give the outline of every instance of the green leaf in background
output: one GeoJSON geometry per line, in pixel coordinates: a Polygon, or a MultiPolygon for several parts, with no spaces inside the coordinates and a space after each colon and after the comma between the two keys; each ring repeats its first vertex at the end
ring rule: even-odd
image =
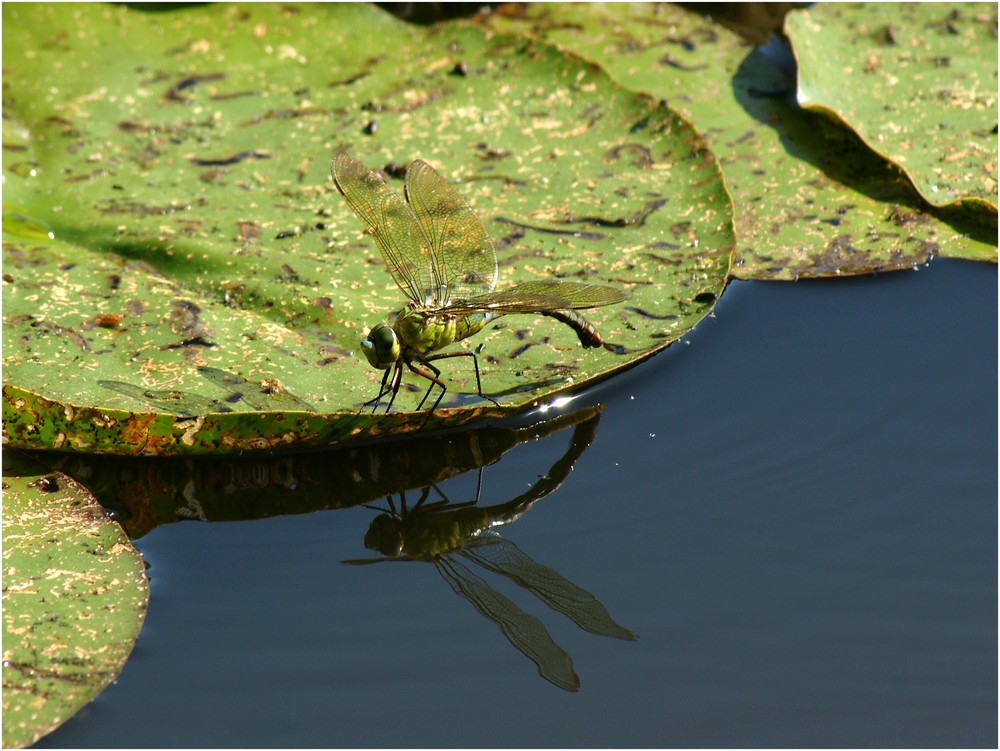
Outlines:
{"type": "Polygon", "coordinates": [[[4,417],[7,437],[17,446],[150,454],[236,450],[359,440],[420,429],[426,415],[413,413],[425,385],[406,379],[392,415],[357,413],[377,392],[381,375],[355,354],[362,331],[400,308],[405,300],[329,178],[330,159],[339,149],[392,174],[414,158],[423,157],[456,186],[487,226],[499,251],[500,289],[537,278],[582,280],[626,289],[629,302],[586,312],[606,340],[620,347],[620,354],[579,348],[574,332],[555,320],[530,316],[506,317],[476,337],[484,389],[501,407],[475,397],[473,368],[447,363],[448,396],[425,424],[429,429],[523,411],[555,395],[628,368],[676,340],[712,309],[728,278],[733,243],[731,203],[716,160],[695,131],[668,108],[622,87],[593,64],[551,47],[461,24],[413,29],[369,5],[215,5],[148,14],[118,5],[4,5],[5,142],[4,417]]]}
{"type": "Polygon", "coordinates": [[[672,5],[642,4],[571,3],[530,5],[487,16],[484,21],[497,30],[526,32],[594,59],[628,87],[658,95],[685,114],[705,137],[721,163],[735,204],[738,250],[732,276],[743,279],[793,279],[868,273],[915,267],[935,255],[997,262],[996,229],[959,216],[932,213],[895,171],[864,146],[855,135],[796,105],[793,80],[776,62],[715,22],[672,5]]]}
{"type": "Polygon", "coordinates": [[[25,747],[63,723],[117,677],[134,644],[144,620],[149,593],[143,561],[120,526],[106,516],[104,510],[85,488],[63,473],[41,471],[14,451],[3,451],[3,709],[2,738],[4,747],[25,747]]]}
{"type": "Polygon", "coordinates": [[[870,147],[901,168],[928,203],[941,206],[959,202],[977,205],[996,222],[998,181],[997,162],[997,5],[993,3],[822,3],[808,9],[789,13],[785,27],[799,65],[798,100],[803,107],[831,113],[857,132],[870,147]]]}

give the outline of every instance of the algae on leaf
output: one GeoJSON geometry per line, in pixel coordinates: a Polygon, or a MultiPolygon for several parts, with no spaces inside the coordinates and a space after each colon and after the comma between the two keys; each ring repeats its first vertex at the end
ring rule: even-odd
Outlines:
{"type": "MultiPolygon", "coordinates": [[[[502,10],[483,19],[493,29],[526,33],[594,59],[628,87],[662,97],[691,120],[718,157],[734,202],[737,249],[732,275],[737,278],[786,280],[910,269],[937,255],[997,262],[995,225],[985,226],[968,217],[932,211],[908,185],[900,181],[896,170],[865,146],[852,132],[796,105],[794,79],[774,55],[752,47],[711,19],[673,5],[642,3],[537,4],[502,10]]],[[[996,156],[994,135],[992,165],[996,156]]]]}
{"type": "Polygon", "coordinates": [[[844,121],[873,149],[901,168],[927,202],[939,206],[961,203],[991,216],[995,229],[997,210],[997,5],[993,3],[835,3],[793,12],[786,18],[786,27],[799,67],[798,102],[804,107],[827,112],[844,121]]]}
{"type": "Polygon", "coordinates": [[[120,5],[4,5],[5,111],[20,124],[17,150],[4,152],[5,201],[4,330],[4,415],[8,439],[20,446],[144,454],[253,449],[358,440],[420,429],[426,415],[413,413],[421,393],[401,392],[391,415],[357,412],[378,391],[378,377],[355,353],[364,327],[402,308],[405,300],[329,180],[330,158],[340,150],[392,174],[417,157],[429,161],[472,205],[498,245],[501,289],[538,278],[576,279],[628,290],[631,302],[587,315],[620,353],[584,351],[566,326],[541,316],[506,317],[467,344],[481,346],[482,389],[501,406],[476,397],[473,369],[448,363],[448,397],[426,422],[428,429],[517,412],[635,364],[676,340],[712,309],[727,280],[733,244],[731,204],[715,158],[686,121],[651,98],[628,91],[591,63],[554,48],[460,24],[413,29],[369,5],[215,5],[148,14],[120,5]]]}
{"type": "Polygon", "coordinates": [[[149,593],[143,561],[119,525],[107,517],[100,505],[83,486],[63,473],[41,471],[14,451],[3,451],[3,747],[26,747],[66,721],[117,677],[134,644],[144,620],[149,593]]]}

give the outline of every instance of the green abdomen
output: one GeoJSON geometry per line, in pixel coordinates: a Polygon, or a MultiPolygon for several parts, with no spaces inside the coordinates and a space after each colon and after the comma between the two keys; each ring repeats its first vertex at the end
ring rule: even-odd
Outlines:
{"type": "Polygon", "coordinates": [[[473,313],[465,316],[455,321],[456,329],[455,342],[473,335],[482,330],[487,323],[497,317],[495,313],[473,313]]]}

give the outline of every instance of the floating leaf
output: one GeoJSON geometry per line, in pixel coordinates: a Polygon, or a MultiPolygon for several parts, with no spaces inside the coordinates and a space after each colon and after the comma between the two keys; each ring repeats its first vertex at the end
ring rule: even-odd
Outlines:
{"type": "Polygon", "coordinates": [[[984,3],[943,4],[933,3],[838,3],[792,12],[786,19],[786,30],[799,66],[798,99],[801,106],[829,113],[844,121],[873,149],[899,166],[929,203],[940,206],[961,202],[980,207],[996,226],[998,178],[997,165],[997,5],[984,3]]]}
{"type": "Polygon", "coordinates": [[[493,28],[525,32],[583,54],[604,66],[624,84],[662,97],[690,118],[720,159],[735,205],[738,251],[732,274],[741,279],[785,279],[856,274],[910,268],[936,255],[997,262],[996,231],[961,216],[931,214],[919,197],[899,181],[896,171],[872,154],[854,135],[797,106],[794,97],[794,82],[777,63],[713,21],[669,4],[532,4],[518,8],[514,16],[498,12],[484,18],[493,28]]]}
{"type": "Polygon", "coordinates": [[[3,454],[3,747],[25,747],[59,726],[118,676],[144,621],[149,592],[143,561],[119,525],[107,517],[100,505],[83,486],[61,472],[40,472],[16,452],[7,450],[3,454]]]}
{"type": "Polygon", "coordinates": [[[253,449],[359,440],[523,411],[552,396],[630,367],[676,340],[711,310],[725,286],[733,245],[731,205],[714,156],[685,121],[650,98],[623,89],[600,69],[565,52],[465,25],[412,29],[372,6],[208,6],[148,15],[123,6],[79,5],[69,11],[38,5],[4,5],[5,111],[22,124],[23,142],[4,157],[5,193],[25,226],[51,228],[55,238],[13,231],[5,236],[4,338],[4,430],[16,446],[150,454],[253,449]],[[535,278],[581,280],[623,288],[631,300],[587,315],[619,353],[581,349],[572,330],[543,316],[505,317],[467,344],[481,346],[482,388],[502,406],[478,398],[471,366],[447,363],[448,395],[431,417],[413,412],[425,386],[406,381],[392,415],[357,413],[377,393],[380,375],[354,354],[363,329],[399,309],[406,301],[329,178],[330,159],[339,149],[396,175],[401,165],[421,156],[452,182],[485,222],[499,251],[500,289],[535,278]]]}

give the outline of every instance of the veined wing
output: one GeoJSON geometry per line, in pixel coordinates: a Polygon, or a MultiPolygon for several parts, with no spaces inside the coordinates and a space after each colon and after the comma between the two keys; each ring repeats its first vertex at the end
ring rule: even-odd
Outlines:
{"type": "Polygon", "coordinates": [[[456,189],[423,160],[415,160],[410,164],[405,177],[405,196],[430,243],[432,261],[431,267],[438,304],[445,305],[451,300],[465,299],[493,291],[498,277],[498,270],[495,249],[482,222],[456,189]]]}
{"type": "Polygon", "coordinates": [[[570,310],[600,307],[624,301],[629,296],[622,290],[609,286],[586,283],[557,281],[528,281],[511,288],[452,303],[445,312],[453,311],[511,313],[534,313],[552,310],[570,310]]]}
{"type": "Polygon", "coordinates": [[[553,609],[564,614],[584,630],[597,634],[628,640],[636,639],[632,632],[622,627],[612,619],[604,606],[590,593],[567,580],[556,572],[534,561],[511,542],[492,531],[486,531],[481,536],[478,544],[464,548],[461,554],[485,568],[508,578],[531,592],[553,609]]]}
{"type": "Polygon", "coordinates": [[[568,691],[577,691],[580,686],[579,679],[573,668],[570,656],[555,643],[542,623],[536,618],[524,612],[511,601],[494,590],[483,580],[457,561],[446,558],[436,563],[437,570],[455,592],[467,600],[484,616],[495,623],[510,642],[537,665],[539,673],[543,678],[568,691]]]}
{"type": "Polygon", "coordinates": [[[378,247],[389,271],[398,286],[411,300],[421,305],[428,303],[428,293],[434,294],[435,274],[432,269],[431,245],[410,206],[395,192],[389,188],[379,175],[345,153],[339,153],[334,157],[331,170],[335,184],[378,247]]]}

